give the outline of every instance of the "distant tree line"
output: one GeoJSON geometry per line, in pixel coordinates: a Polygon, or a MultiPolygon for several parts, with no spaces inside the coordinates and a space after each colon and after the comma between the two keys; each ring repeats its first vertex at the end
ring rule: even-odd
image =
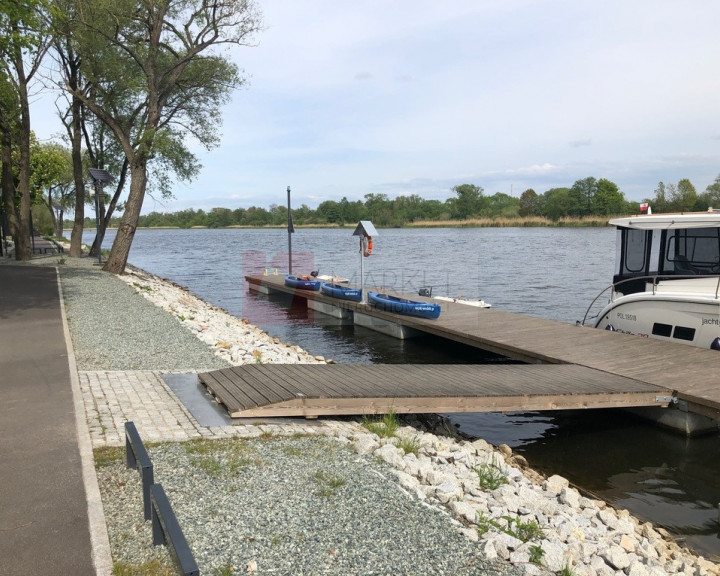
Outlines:
{"type": "MultiPolygon", "coordinates": [[[[297,225],[350,225],[362,220],[372,220],[377,226],[397,227],[418,222],[462,221],[477,219],[508,219],[536,217],[557,221],[564,218],[606,217],[639,212],[639,202],[627,201],[616,184],[608,180],[589,177],[577,181],[570,187],[553,188],[539,195],[532,189],[525,190],[519,198],[498,192],[490,196],[485,195],[482,187],[472,184],[462,184],[451,188],[454,195],[444,201],[424,199],[417,195],[401,196],[391,199],[385,194],[366,194],[364,200],[350,201],[344,197],[340,201],[328,200],[323,202],[313,209],[304,204],[292,210],[293,222],[297,225]]],[[[284,226],[287,222],[287,207],[274,204],[268,208],[256,207],[232,209],[217,207],[209,211],[189,209],[172,213],[154,212],[140,216],[138,225],[142,227],[201,227],[218,228],[234,226],[262,227],[267,226],[284,226]]],[[[646,199],[655,212],[699,210],[703,211],[712,206],[720,207],[720,176],[700,195],[686,178],[675,184],[658,183],[654,198],[646,199]]],[[[93,226],[89,218],[86,225],[93,226]]]]}

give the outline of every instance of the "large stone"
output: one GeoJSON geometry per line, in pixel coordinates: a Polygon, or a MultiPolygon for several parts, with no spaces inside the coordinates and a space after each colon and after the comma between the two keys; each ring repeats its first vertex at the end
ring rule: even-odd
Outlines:
{"type": "Polygon", "coordinates": [[[456,500],[462,497],[462,490],[458,484],[451,481],[435,486],[435,494],[438,500],[444,504],[446,504],[452,500],[456,500]]]}
{"type": "Polygon", "coordinates": [[[455,501],[450,504],[451,509],[456,516],[472,523],[477,523],[477,515],[478,517],[477,507],[465,501],[455,501]]]}
{"type": "Polygon", "coordinates": [[[600,550],[599,555],[608,565],[618,570],[623,570],[628,567],[629,567],[630,563],[627,552],[617,545],[613,545],[608,548],[600,550]]]}
{"type": "Polygon", "coordinates": [[[379,443],[374,435],[370,434],[359,434],[353,437],[355,451],[359,454],[369,454],[376,450],[379,446],[379,443]]]}
{"type": "Polygon", "coordinates": [[[573,488],[569,487],[564,487],[561,491],[558,496],[558,500],[560,503],[570,507],[574,510],[579,509],[580,505],[580,496],[577,490],[573,488]]]}
{"type": "Polygon", "coordinates": [[[543,485],[543,489],[559,494],[563,488],[567,488],[569,485],[569,481],[561,476],[557,475],[553,475],[546,480],[543,485]]]}
{"type": "Polygon", "coordinates": [[[540,544],[544,552],[542,563],[552,572],[558,572],[562,570],[572,563],[568,550],[558,541],[551,541],[545,540],[540,544]]]}
{"type": "Polygon", "coordinates": [[[386,444],[375,450],[374,454],[395,468],[402,470],[405,468],[405,462],[403,459],[404,452],[391,444],[386,444]]]}

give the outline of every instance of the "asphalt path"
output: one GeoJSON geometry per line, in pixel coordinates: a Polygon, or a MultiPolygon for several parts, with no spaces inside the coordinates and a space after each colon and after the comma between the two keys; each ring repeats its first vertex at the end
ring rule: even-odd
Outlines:
{"type": "Polygon", "coordinates": [[[54,267],[34,266],[0,266],[0,575],[94,574],[87,499],[84,486],[67,350],[64,333],[57,274],[54,267]]]}

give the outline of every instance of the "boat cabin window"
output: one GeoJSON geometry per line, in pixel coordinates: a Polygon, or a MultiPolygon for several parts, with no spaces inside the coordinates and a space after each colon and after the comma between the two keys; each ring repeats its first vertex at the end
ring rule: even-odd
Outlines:
{"type": "Polygon", "coordinates": [[[717,274],[720,270],[719,266],[720,260],[720,228],[696,228],[669,230],[666,233],[663,267],[663,272],[676,275],[692,275],[717,274]]]}
{"type": "Polygon", "coordinates": [[[614,282],[618,291],[625,294],[641,291],[645,289],[645,280],[641,278],[648,275],[652,242],[652,232],[643,230],[618,227],[617,233],[618,237],[616,260],[616,273],[614,277],[614,282]]]}

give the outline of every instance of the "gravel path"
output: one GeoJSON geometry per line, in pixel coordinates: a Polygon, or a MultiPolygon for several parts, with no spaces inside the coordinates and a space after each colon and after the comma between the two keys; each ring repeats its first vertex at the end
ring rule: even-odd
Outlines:
{"type": "Polygon", "coordinates": [[[214,354],[207,345],[201,342],[174,317],[146,300],[131,287],[114,276],[103,272],[86,258],[80,260],[68,258],[64,264],[59,266],[67,317],[79,370],[193,370],[226,368],[229,364],[214,354]]]}

